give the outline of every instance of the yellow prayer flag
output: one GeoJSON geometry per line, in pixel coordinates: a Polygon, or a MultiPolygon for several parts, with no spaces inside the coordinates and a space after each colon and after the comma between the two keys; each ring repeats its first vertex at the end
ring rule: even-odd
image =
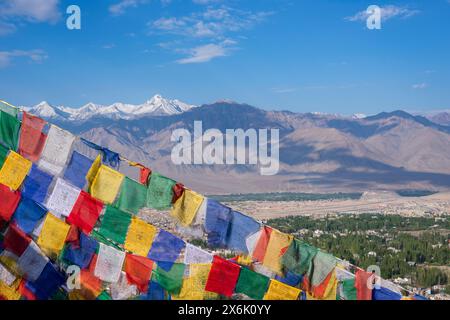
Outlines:
{"type": "Polygon", "coordinates": [[[194,218],[204,199],[204,197],[191,190],[185,189],[182,195],[175,203],[170,214],[182,224],[188,227],[192,222],[194,218]]]}
{"type": "Polygon", "coordinates": [[[17,279],[11,286],[9,286],[2,281],[0,279],[0,296],[2,296],[8,300],[20,300],[21,296],[22,295],[18,292],[18,288],[21,280],[17,279]]]}
{"type": "Polygon", "coordinates": [[[334,270],[330,278],[329,282],[322,298],[317,298],[313,296],[309,293],[308,292],[306,293],[307,297],[307,300],[336,300],[337,292],[337,287],[338,283],[335,272],[334,270]]]}
{"type": "Polygon", "coordinates": [[[276,280],[272,279],[269,286],[268,290],[264,296],[264,300],[297,300],[299,295],[300,295],[301,291],[300,289],[292,287],[276,280]]]}
{"type": "Polygon", "coordinates": [[[94,179],[90,189],[90,192],[93,197],[98,199],[107,204],[113,203],[120,189],[121,184],[124,178],[124,175],[117,171],[104,165],[101,165],[94,179]]]}
{"type": "Polygon", "coordinates": [[[285,251],[289,246],[293,240],[293,236],[281,232],[274,229],[271,233],[269,243],[268,243],[265,256],[264,255],[263,265],[276,273],[281,274],[282,270],[281,262],[281,258],[285,251]]]}
{"type": "Polygon", "coordinates": [[[211,267],[210,263],[206,264],[191,264],[189,267],[189,276],[183,280],[183,284],[180,293],[176,296],[172,296],[172,300],[208,300],[217,299],[218,295],[215,293],[205,291],[205,287],[211,267]]]}
{"type": "Polygon", "coordinates": [[[14,190],[16,190],[20,187],[30,170],[33,163],[12,150],[7,157],[0,171],[0,183],[9,187],[14,190]]]}
{"type": "Polygon", "coordinates": [[[101,155],[98,155],[92,164],[86,176],[86,178],[89,184],[89,186],[91,186],[98,171],[102,163],[102,159],[101,155]]]}
{"type": "Polygon", "coordinates": [[[70,226],[50,213],[47,213],[46,217],[39,237],[37,243],[42,250],[47,256],[58,255],[63,248],[70,226]]]}
{"type": "Polygon", "coordinates": [[[151,247],[153,241],[158,229],[152,225],[136,217],[133,217],[130,224],[124,246],[126,250],[133,252],[134,254],[146,257],[151,247]]]}

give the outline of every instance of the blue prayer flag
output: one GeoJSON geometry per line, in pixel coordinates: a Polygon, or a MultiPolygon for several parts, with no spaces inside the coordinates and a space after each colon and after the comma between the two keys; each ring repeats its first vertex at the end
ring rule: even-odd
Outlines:
{"type": "Polygon", "coordinates": [[[248,251],[246,243],[246,239],[251,235],[257,232],[260,228],[260,224],[252,218],[244,215],[240,212],[232,211],[231,215],[232,215],[231,223],[229,229],[227,237],[227,247],[230,249],[238,250],[247,255],[248,251]]]}
{"type": "Polygon", "coordinates": [[[168,262],[162,264],[161,268],[166,271],[170,270],[173,264],[177,259],[182,250],[185,246],[185,242],[181,239],[164,230],[159,230],[158,234],[153,242],[149,253],[148,258],[154,261],[163,262],[168,262]]]}
{"type": "Polygon", "coordinates": [[[283,278],[282,276],[276,275],[275,279],[283,283],[293,287],[297,287],[302,281],[303,283],[303,276],[297,275],[289,271],[287,271],[283,278]]]}
{"type": "Polygon", "coordinates": [[[37,299],[42,300],[46,300],[52,296],[65,282],[65,275],[63,274],[54,267],[52,263],[48,262],[41,274],[37,280],[33,282],[27,282],[26,287],[33,292],[37,299]]]}
{"type": "Polygon", "coordinates": [[[208,235],[208,243],[213,246],[220,247],[226,247],[226,239],[232,216],[231,213],[231,209],[221,204],[214,200],[208,199],[207,204],[207,208],[205,220],[205,229],[208,235]]]}
{"type": "Polygon", "coordinates": [[[13,220],[21,230],[30,235],[40,220],[44,217],[48,210],[44,207],[32,200],[26,197],[22,197],[13,217],[13,220]]]}
{"type": "Polygon", "coordinates": [[[79,247],[78,247],[73,244],[69,244],[66,248],[64,252],[63,258],[69,262],[79,266],[80,268],[84,269],[88,267],[91,261],[93,256],[96,252],[98,247],[98,242],[94,239],[88,236],[81,232],[80,236],[79,247]]]}
{"type": "Polygon", "coordinates": [[[86,176],[88,172],[92,165],[93,161],[87,157],[75,151],[74,151],[72,155],[71,159],[65,171],[64,175],[64,179],[72,183],[72,184],[82,190],[86,183],[86,176]]]}
{"type": "Polygon", "coordinates": [[[401,300],[402,296],[402,295],[396,292],[394,292],[386,288],[382,287],[378,288],[380,289],[374,288],[372,291],[372,300],[401,300]]]}
{"type": "Polygon", "coordinates": [[[24,182],[22,191],[22,195],[40,203],[44,203],[47,195],[48,190],[53,180],[53,176],[41,170],[35,165],[33,165],[29,173],[24,182]]]}

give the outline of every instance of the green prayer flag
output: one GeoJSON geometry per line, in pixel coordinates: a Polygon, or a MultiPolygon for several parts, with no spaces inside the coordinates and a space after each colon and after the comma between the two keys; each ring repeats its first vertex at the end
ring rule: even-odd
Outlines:
{"type": "Polygon", "coordinates": [[[145,185],[139,183],[127,177],[126,176],[122,184],[121,189],[119,196],[114,205],[121,210],[129,212],[134,214],[138,214],[139,210],[146,206],[147,188],[145,185]]]}
{"type": "Polygon", "coordinates": [[[298,275],[302,275],[308,272],[310,268],[313,258],[317,255],[318,249],[303,242],[295,238],[291,243],[286,253],[282,257],[282,266],[287,270],[298,275]]]}
{"type": "Polygon", "coordinates": [[[98,297],[97,296],[96,300],[112,300],[111,296],[106,292],[104,291],[102,291],[98,297]]]}
{"type": "Polygon", "coordinates": [[[335,267],[337,262],[336,258],[330,254],[319,251],[315,256],[313,262],[312,274],[313,275],[309,274],[311,281],[312,286],[318,286],[323,283],[323,282],[332,271],[335,267]]]}
{"type": "Polygon", "coordinates": [[[0,110],[0,141],[8,148],[12,150],[17,151],[21,122],[15,117],[5,112],[0,110]]]}
{"type": "Polygon", "coordinates": [[[172,201],[173,195],[173,191],[172,189],[176,182],[155,172],[151,174],[149,186],[147,193],[147,207],[153,208],[157,210],[165,210],[170,209],[172,201]]]}
{"type": "Polygon", "coordinates": [[[179,294],[183,284],[183,277],[185,269],[185,265],[181,263],[176,263],[172,265],[171,270],[166,271],[159,266],[159,264],[152,274],[152,278],[162,287],[171,294],[175,295],[179,294]]]}
{"type": "Polygon", "coordinates": [[[7,113],[16,118],[17,118],[19,113],[19,109],[15,108],[12,107],[5,104],[1,102],[0,103],[0,111],[6,112],[7,113]]]}
{"type": "Polygon", "coordinates": [[[357,295],[355,285],[355,280],[354,278],[352,279],[345,279],[342,281],[343,297],[346,300],[357,300],[357,295]]]}
{"type": "Polygon", "coordinates": [[[258,300],[262,300],[267,290],[270,279],[263,275],[252,271],[246,268],[242,268],[239,277],[235,290],[236,293],[242,293],[253,299],[258,300]]]}
{"type": "Polygon", "coordinates": [[[106,206],[105,212],[101,220],[101,225],[99,230],[99,234],[115,242],[120,244],[124,244],[129,226],[131,222],[131,215],[127,213],[116,208],[110,206],[106,206]]]}
{"type": "Polygon", "coordinates": [[[7,157],[9,150],[10,149],[8,149],[2,145],[0,143],[0,168],[2,167],[7,157]]]}

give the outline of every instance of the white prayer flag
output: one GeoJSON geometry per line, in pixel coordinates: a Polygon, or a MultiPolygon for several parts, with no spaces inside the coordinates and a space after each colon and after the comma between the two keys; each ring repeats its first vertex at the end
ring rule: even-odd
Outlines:
{"type": "Polygon", "coordinates": [[[125,272],[121,272],[120,278],[118,282],[110,286],[112,300],[126,300],[137,295],[138,295],[137,285],[131,285],[128,281],[125,272]]]}
{"type": "Polygon", "coordinates": [[[119,281],[125,257],[125,252],[120,251],[112,247],[110,247],[102,243],[100,243],[97,261],[94,273],[95,276],[106,282],[115,283],[119,281]]]}
{"type": "Polygon", "coordinates": [[[10,272],[1,264],[0,265],[0,281],[1,281],[8,286],[11,286],[16,279],[16,277],[10,272]]]}
{"type": "Polygon", "coordinates": [[[213,259],[213,255],[206,251],[200,248],[188,243],[186,246],[184,258],[184,264],[188,265],[193,264],[207,263],[211,263],[213,259]]]}
{"type": "Polygon", "coordinates": [[[59,175],[64,168],[70,153],[75,136],[68,132],[56,126],[51,125],[41,157],[37,165],[42,169],[54,175],[59,175]]]}
{"type": "Polygon", "coordinates": [[[42,252],[38,246],[35,242],[31,241],[27,248],[18,260],[18,264],[20,269],[25,276],[27,280],[32,281],[36,281],[39,277],[44,269],[49,260],[42,252]]]}
{"type": "Polygon", "coordinates": [[[75,203],[77,200],[81,190],[73,186],[62,179],[58,178],[55,186],[49,198],[48,198],[46,207],[48,208],[51,213],[58,217],[64,216],[67,217],[69,216],[75,203]]]}

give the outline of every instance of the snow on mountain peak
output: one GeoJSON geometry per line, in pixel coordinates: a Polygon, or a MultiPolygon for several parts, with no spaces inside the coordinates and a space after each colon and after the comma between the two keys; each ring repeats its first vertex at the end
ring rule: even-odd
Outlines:
{"type": "Polygon", "coordinates": [[[79,108],[73,108],[61,106],[57,107],[51,106],[48,102],[44,101],[34,106],[25,109],[34,114],[45,118],[63,120],[81,121],[96,117],[103,117],[117,119],[132,119],[148,115],[159,115],[157,116],[179,114],[188,111],[196,106],[192,105],[176,100],[165,99],[161,95],[157,94],[145,103],[139,105],[127,104],[118,102],[108,106],[97,104],[90,102],[79,108]]]}

